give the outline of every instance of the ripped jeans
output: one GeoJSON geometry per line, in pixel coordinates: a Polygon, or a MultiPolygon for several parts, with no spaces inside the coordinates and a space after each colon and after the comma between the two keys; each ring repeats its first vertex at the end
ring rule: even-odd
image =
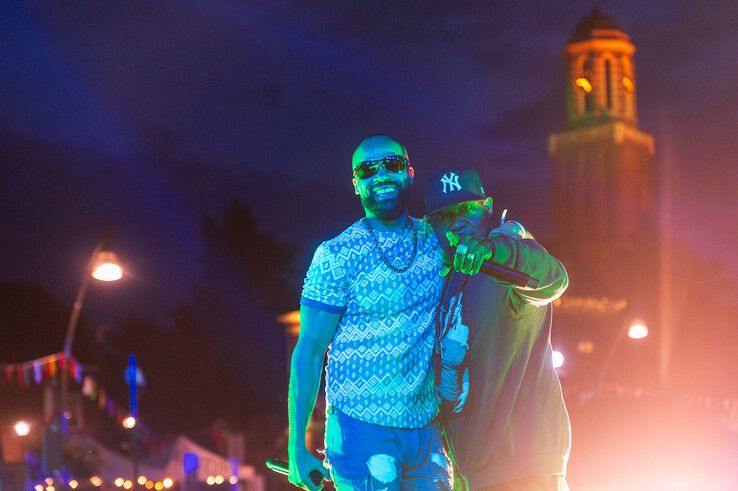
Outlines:
{"type": "Polygon", "coordinates": [[[330,406],[327,411],[325,439],[326,443],[326,459],[335,487],[339,491],[451,490],[452,477],[450,464],[442,445],[439,426],[435,421],[422,428],[395,428],[381,426],[357,420],[330,406]]]}

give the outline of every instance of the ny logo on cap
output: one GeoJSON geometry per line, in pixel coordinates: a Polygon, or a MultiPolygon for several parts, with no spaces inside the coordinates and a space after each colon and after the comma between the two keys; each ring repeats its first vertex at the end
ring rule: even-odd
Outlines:
{"type": "Polygon", "coordinates": [[[443,184],[443,188],[442,192],[445,194],[450,191],[461,190],[461,186],[459,183],[459,176],[453,172],[449,172],[441,177],[441,183],[443,184]]]}

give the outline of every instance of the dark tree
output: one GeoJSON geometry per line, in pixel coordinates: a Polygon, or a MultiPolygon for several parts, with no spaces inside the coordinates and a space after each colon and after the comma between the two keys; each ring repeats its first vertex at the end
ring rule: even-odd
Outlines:
{"type": "Polygon", "coordinates": [[[43,287],[35,284],[27,284],[0,282],[0,358],[1,362],[21,362],[62,351],[64,342],[65,329],[69,314],[68,308],[43,287]]]}
{"type": "Polygon", "coordinates": [[[295,307],[297,291],[295,283],[293,263],[297,250],[293,245],[283,243],[261,229],[249,208],[238,200],[232,200],[222,213],[220,223],[209,217],[204,217],[202,224],[202,232],[205,248],[206,262],[214,257],[221,262],[221,266],[233,268],[236,277],[245,289],[253,290],[254,285],[258,286],[258,290],[254,292],[252,301],[265,303],[267,308],[274,312],[282,312],[295,307]]]}
{"type": "Polygon", "coordinates": [[[182,346],[181,351],[189,353],[186,367],[179,368],[192,382],[193,390],[202,390],[208,402],[201,407],[202,413],[191,415],[192,423],[203,423],[209,414],[211,423],[220,418],[228,428],[246,433],[248,459],[253,462],[260,462],[271,453],[286,424],[287,367],[284,336],[276,317],[298,304],[296,283],[292,279],[292,265],[296,251],[294,247],[279,241],[261,229],[247,206],[234,199],[226,208],[218,221],[208,216],[202,222],[203,251],[201,277],[194,286],[192,300],[178,310],[175,316],[179,342],[198,342],[199,352],[193,353],[194,348],[182,346]],[[204,378],[202,384],[194,383],[204,378]]]}

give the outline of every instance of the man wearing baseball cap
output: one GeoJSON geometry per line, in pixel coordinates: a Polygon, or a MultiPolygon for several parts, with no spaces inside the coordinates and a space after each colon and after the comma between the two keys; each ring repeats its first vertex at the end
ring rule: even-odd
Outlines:
{"type": "Polygon", "coordinates": [[[551,255],[517,222],[506,222],[495,228],[492,217],[492,197],[487,197],[476,170],[459,168],[444,171],[429,181],[426,194],[427,216],[440,243],[448,248],[443,273],[447,275],[437,325],[437,356],[440,360],[439,392],[444,402],[448,442],[456,458],[456,469],[464,475],[471,489],[495,491],[558,491],[568,489],[564,478],[570,449],[570,425],[558,378],[553,368],[550,338],[552,303],[567,288],[568,278],[563,265],[551,255]],[[486,275],[477,275],[484,261],[490,261],[531,276],[538,286],[516,286],[486,275]]]}

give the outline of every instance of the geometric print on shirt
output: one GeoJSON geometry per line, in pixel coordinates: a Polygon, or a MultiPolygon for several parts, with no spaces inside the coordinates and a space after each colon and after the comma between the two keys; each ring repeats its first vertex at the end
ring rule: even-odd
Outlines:
{"type": "MultiPolygon", "coordinates": [[[[434,316],[443,282],[438,273],[441,262],[441,250],[431,228],[425,221],[411,218],[417,230],[418,246],[416,258],[408,270],[401,273],[394,272],[385,264],[362,220],[357,221],[336,237],[321,244],[317,249],[304,282],[301,304],[314,308],[342,314],[328,352],[326,371],[326,399],[328,404],[359,420],[388,427],[417,428],[428,424],[437,414],[438,407],[431,360],[435,333],[434,316]]],[[[407,227],[402,233],[374,231],[383,251],[395,267],[403,266],[412,255],[413,241],[411,228],[407,227]]]]}

